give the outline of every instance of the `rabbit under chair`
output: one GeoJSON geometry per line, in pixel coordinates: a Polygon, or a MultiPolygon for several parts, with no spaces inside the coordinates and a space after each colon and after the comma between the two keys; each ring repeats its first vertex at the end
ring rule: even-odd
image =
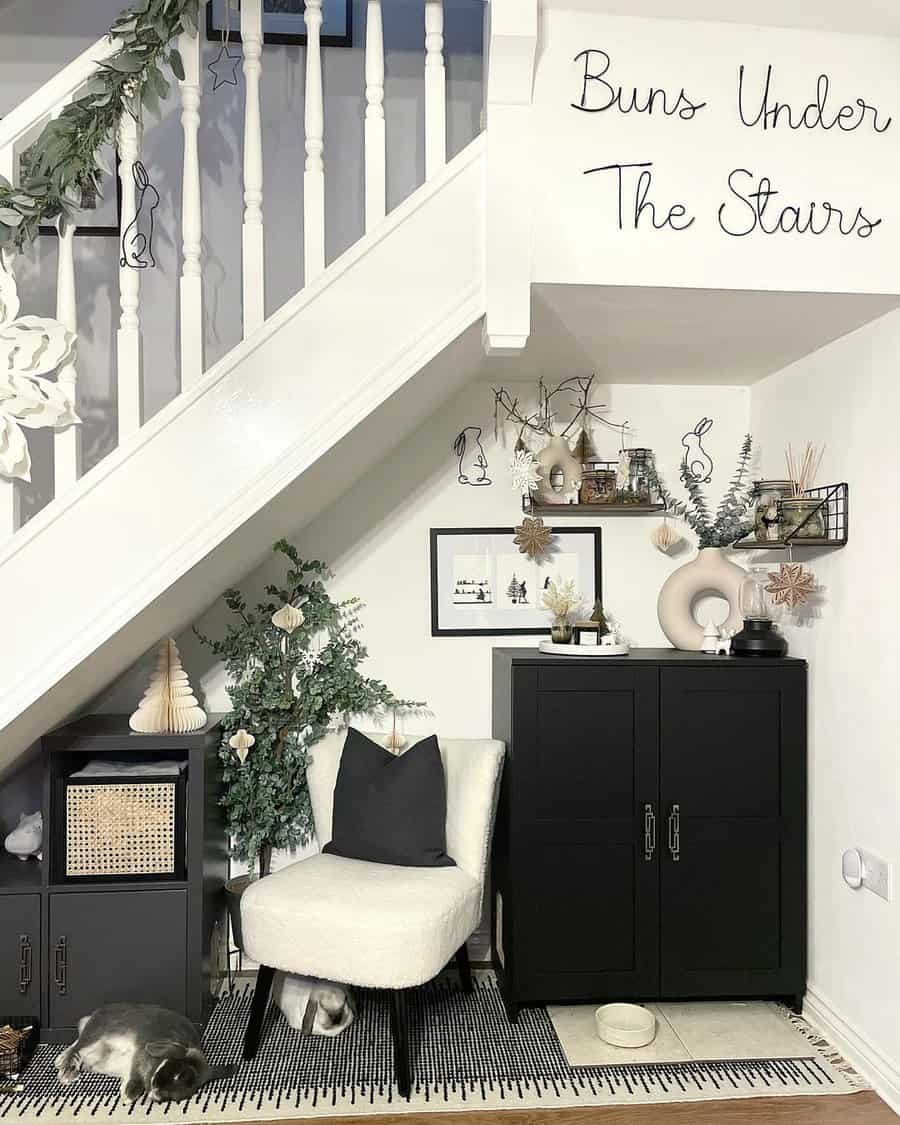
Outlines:
{"type": "MultiPolygon", "coordinates": [[[[505,745],[495,740],[460,739],[439,741],[446,783],[446,848],[456,865],[436,867],[404,867],[321,853],[286,867],[249,886],[242,899],[242,926],[245,954],[260,965],[244,1042],[244,1059],[256,1056],[273,980],[277,970],[341,982],[351,986],[389,990],[395,1078],[401,1097],[408,1098],[411,1090],[406,991],[433,979],[455,958],[464,992],[471,992],[472,986],[466,943],[479,924],[505,745]]],[[[331,840],[334,792],[344,744],[344,732],[336,732],[317,742],[307,774],[317,838],[321,845],[331,840]]]]}

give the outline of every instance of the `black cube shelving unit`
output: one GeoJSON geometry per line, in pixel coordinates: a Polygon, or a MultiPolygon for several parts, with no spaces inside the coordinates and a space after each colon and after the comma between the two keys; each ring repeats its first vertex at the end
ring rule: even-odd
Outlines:
{"type": "MultiPolygon", "coordinates": [[[[145,735],[130,731],[126,715],[86,716],[43,737],[40,760],[30,764],[31,792],[39,795],[44,819],[43,860],[21,861],[2,851],[0,861],[0,1013],[40,1021],[42,1042],[65,1042],[74,1038],[78,1020],[102,1004],[118,1001],[151,1002],[182,1012],[199,1026],[205,1022],[228,948],[223,884],[227,876],[227,839],[220,804],[219,723],[213,717],[202,730],[185,735],[145,735]],[[65,818],[65,780],[90,759],[132,758],[137,754],[142,760],[171,759],[185,762],[183,816],[179,824],[178,869],[171,875],[66,878],[60,817],[65,818]]],[[[0,807],[11,821],[12,801],[0,791],[0,807]]]]}

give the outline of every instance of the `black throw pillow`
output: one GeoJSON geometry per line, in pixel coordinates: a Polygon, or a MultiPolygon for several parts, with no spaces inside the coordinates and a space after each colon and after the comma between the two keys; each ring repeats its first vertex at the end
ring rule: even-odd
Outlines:
{"type": "Polygon", "coordinates": [[[325,853],[372,862],[415,867],[438,867],[455,866],[455,861],[446,855],[446,785],[440,750],[435,735],[424,739],[399,756],[395,755],[351,727],[345,741],[334,792],[332,838],[322,849],[325,853]]]}

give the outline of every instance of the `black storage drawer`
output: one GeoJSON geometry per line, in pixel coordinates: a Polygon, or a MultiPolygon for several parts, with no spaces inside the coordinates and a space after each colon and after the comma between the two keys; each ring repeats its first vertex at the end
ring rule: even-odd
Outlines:
{"type": "Polygon", "coordinates": [[[56,1028],[75,1028],[79,1019],[105,1003],[124,1001],[153,1003],[179,1011],[186,1010],[186,958],[187,892],[183,890],[151,890],[95,892],[60,892],[49,895],[49,1012],[51,1025],[56,1028]]]}
{"type": "Polygon", "coordinates": [[[39,1020],[41,1014],[40,899],[39,894],[9,894],[0,896],[0,914],[4,923],[0,929],[0,1019],[17,1017],[39,1020]]]}

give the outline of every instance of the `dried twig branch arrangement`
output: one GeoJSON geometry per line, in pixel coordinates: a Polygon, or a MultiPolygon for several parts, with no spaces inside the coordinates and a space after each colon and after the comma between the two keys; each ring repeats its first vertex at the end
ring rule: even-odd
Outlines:
{"type": "Polygon", "coordinates": [[[517,446],[524,446],[524,433],[529,432],[549,438],[556,436],[566,437],[579,427],[584,429],[588,419],[593,419],[610,428],[624,433],[629,423],[613,423],[603,415],[608,408],[606,404],[591,402],[591,395],[595,374],[588,377],[569,377],[550,388],[540,379],[537,390],[537,409],[527,414],[520,405],[519,398],[512,395],[506,387],[494,387],[494,422],[495,438],[499,436],[500,423],[510,423],[518,427],[517,446]],[[560,410],[563,406],[572,411],[572,418],[557,434],[555,428],[560,410]]]}
{"type": "Polygon", "coordinates": [[[792,498],[802,498],[807,490],[813,487],[813,483],[817,476],[826,447],[824,445],[819,449],[811,443],[807,442],[803,457],[798,461],[789,442],[785,455],[788,475],[792,486],[792,498]]]}

